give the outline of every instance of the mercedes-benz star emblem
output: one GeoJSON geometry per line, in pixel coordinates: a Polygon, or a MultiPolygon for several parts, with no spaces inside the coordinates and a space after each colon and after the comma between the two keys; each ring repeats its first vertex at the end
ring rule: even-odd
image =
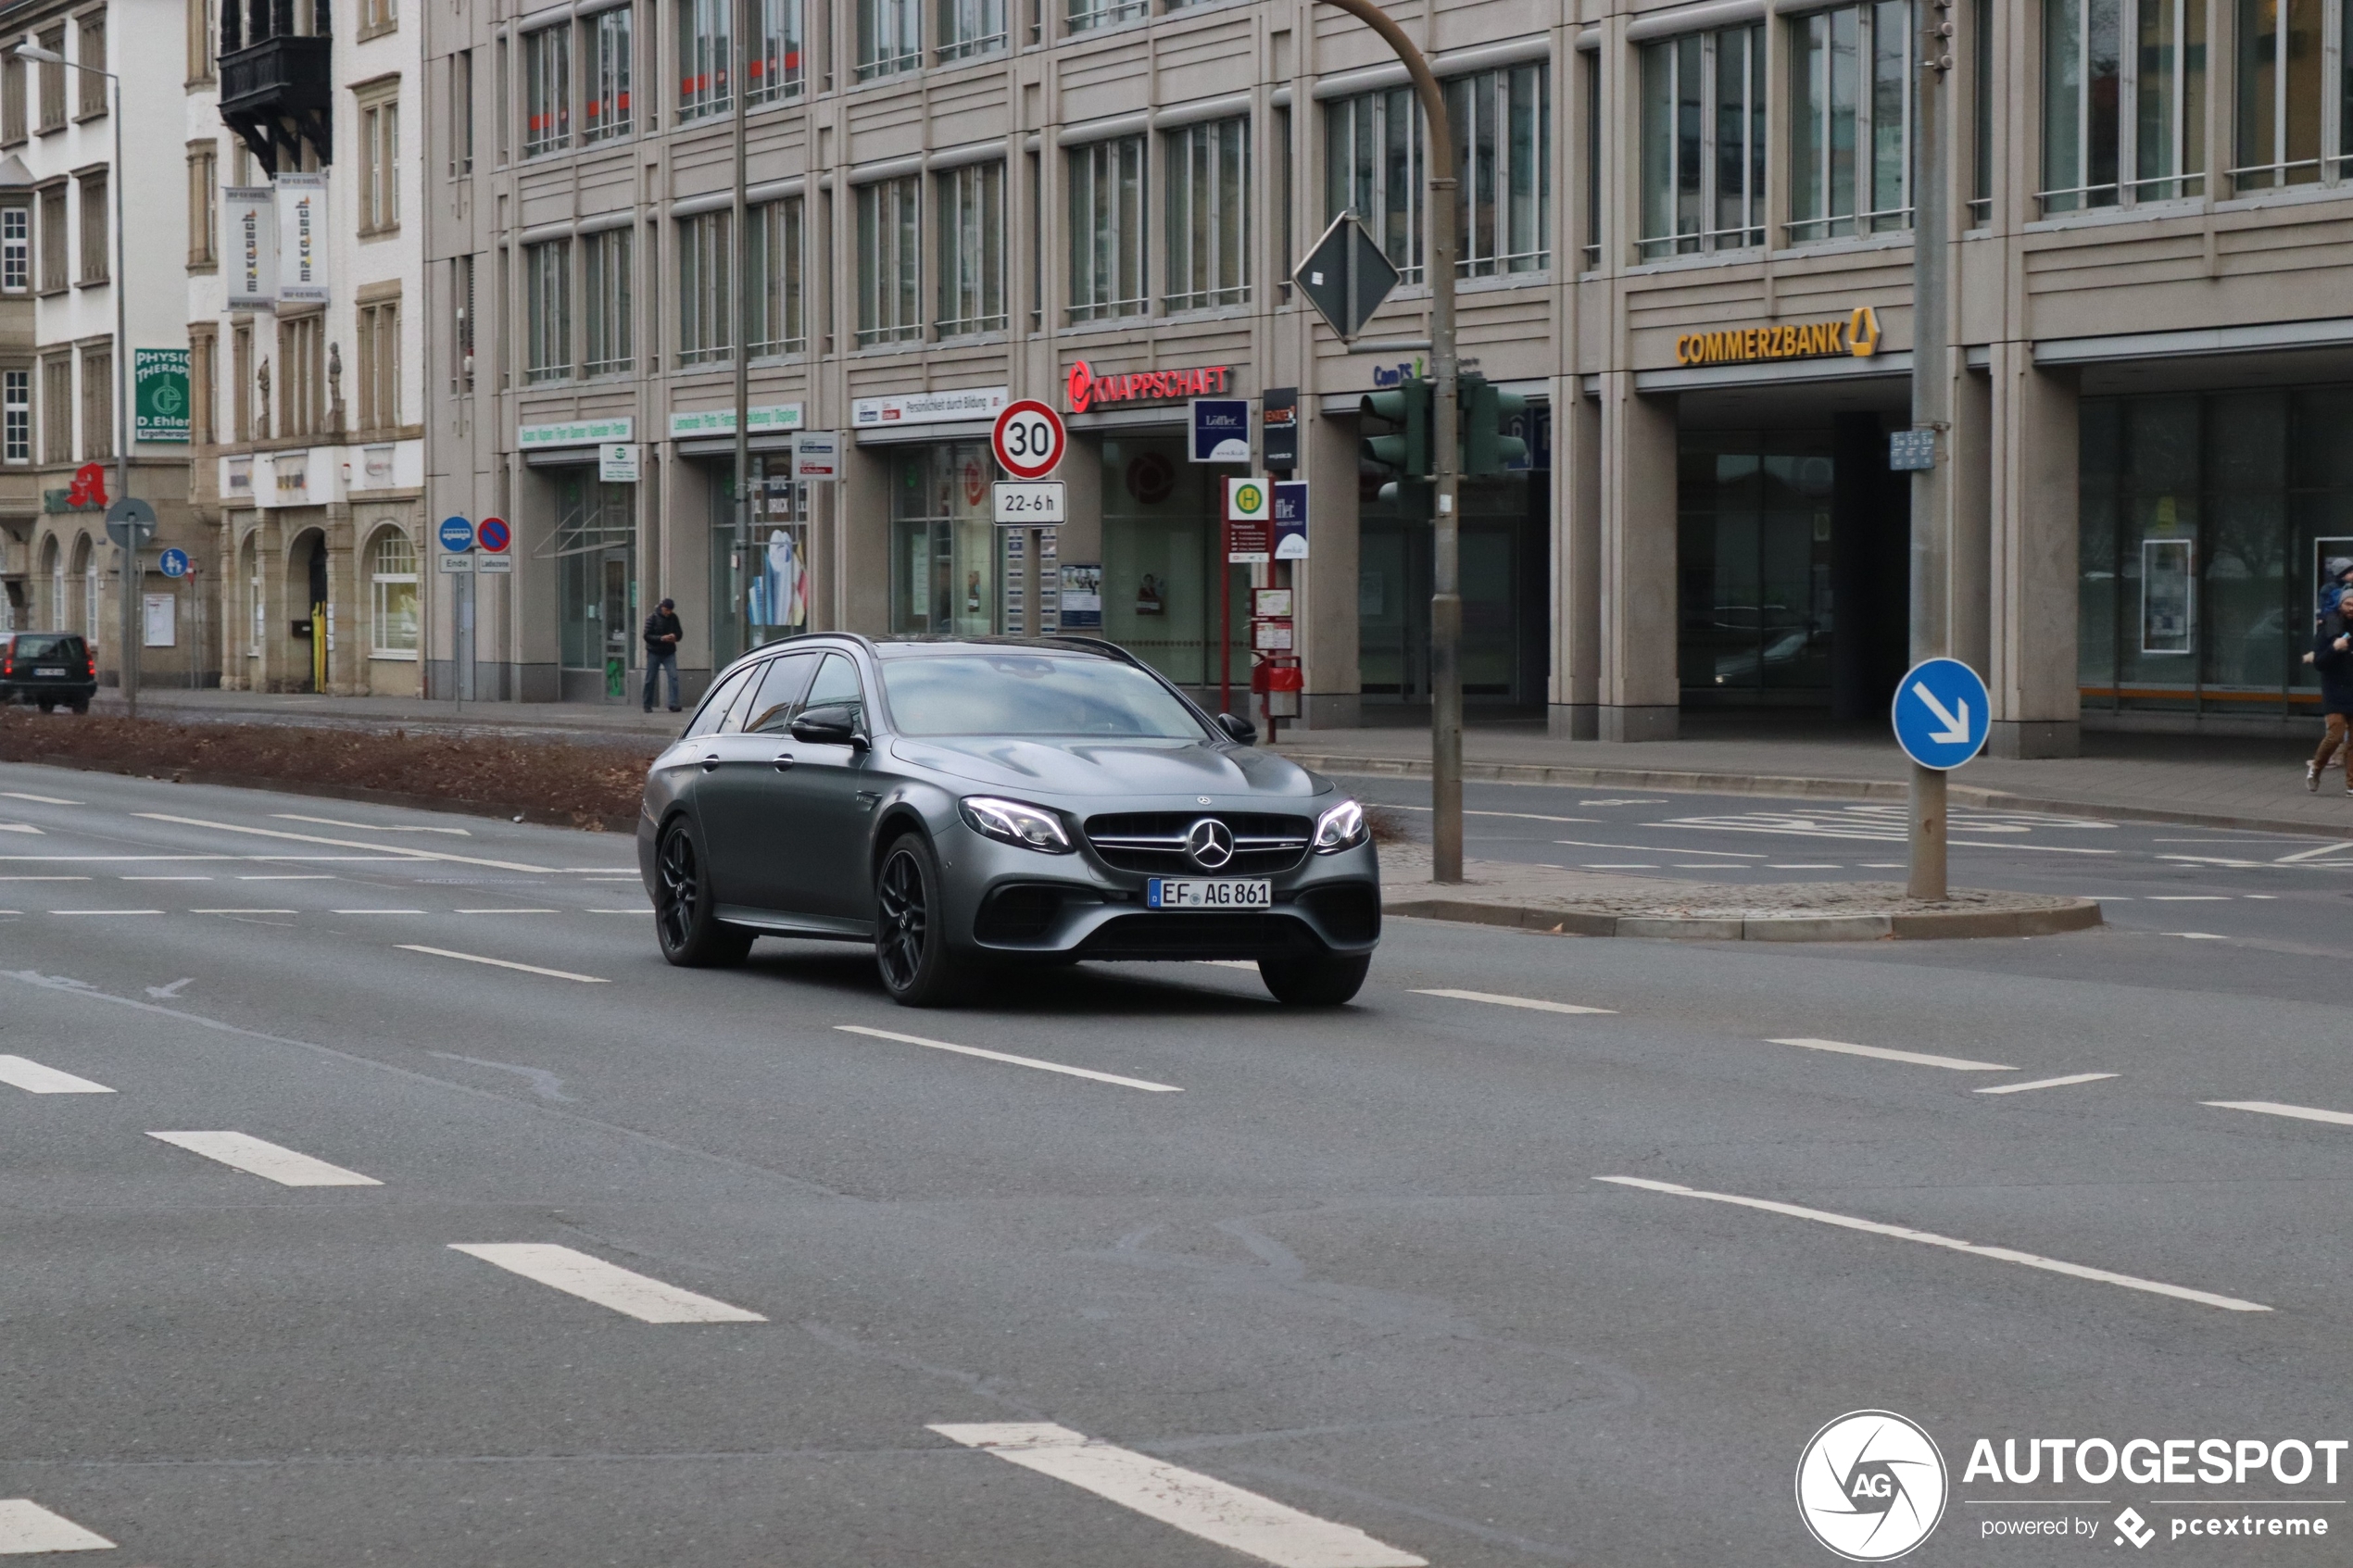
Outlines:
{"type": "Polygon", "coordinates": [[[1203,818],[1191,824],[1186,837],[1186,852],[1195,864],[1206,870],[1215,870],[1223,867],[1231,859],[1234,852],[1234,838],[1231,831],[1224,822],[1214,818],[1203,818]]]}

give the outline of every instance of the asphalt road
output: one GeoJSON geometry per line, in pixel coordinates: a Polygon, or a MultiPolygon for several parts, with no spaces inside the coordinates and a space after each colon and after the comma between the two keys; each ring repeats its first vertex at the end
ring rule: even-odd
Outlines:
{"type": "MultiPolygon", "coordinates": [[[[1956,857],[1964,876],[2133,893],[2112,929],[2029,942],[1779,946],[1586,941],[1396,921],[1358,1006],[1318,1015],[1276,1007],[1251,973],[1214,966],[1095,966],[1009,985],[973,1009],[920,1014],[891,1007],[859,951],[764,941],[741,972],[681,972],[660,961],[625,839],[254,793],[0,765],[0,1554],[59,1545],[151,1568],[360,1565],[980,1565],[1826,1564],[1792,1493],[1807,1439],[1844,1411],[1897,1411],[1933,1435],[1951,1474],[1944,1521],[1907,1562],[2024,1564],[2140,1556],[2109,1522],[2130,1506],[2169,1562],[2353,1562],[2353,1454],[2320,1449],[2338,1473],[2132,1484],[1964,1477],[1977,1439],[2325,1442],[2347,1438],[2353,1116],[2334,930],[2348,869],[2259,836],[2040,823],[1956,857]],[[2223,1516],[2329,1522],[2331,1537],[2173,1536],[2223,1516]],[[2135,926],[2147,899],[2175,887],[2215,901],[2135,926]],[[2175,862],[2158,836],[2227,840],[2206,859],[2175,862]],[[2097,1525],[2067,1539],[2006,1532],[2052,1518],[2097,1525]]],[[[1712,858],[1816,875],[1897,858],[1879,841],[1697,828],[1780,803],[1475,788],[1475,850],[1699,868],[1712,858]]]]}

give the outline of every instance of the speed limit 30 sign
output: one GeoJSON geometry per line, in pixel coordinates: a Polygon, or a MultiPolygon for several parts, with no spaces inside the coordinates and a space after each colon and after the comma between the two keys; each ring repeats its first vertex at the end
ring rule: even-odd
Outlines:
{"type": "Polygon", "coordinates": [[[1066,448],[1066,430],[1060,417],[1047,403],[1025,398],[1009,404],[997,417],[991,433],[992,451],[1000,467],[1018,480],[1039,480],[1053,472],[1063,458],[1066,448]]]}

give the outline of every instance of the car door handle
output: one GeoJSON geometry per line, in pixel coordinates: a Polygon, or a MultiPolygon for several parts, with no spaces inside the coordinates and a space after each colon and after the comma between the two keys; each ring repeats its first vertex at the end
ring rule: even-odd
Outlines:
{"type": "Polygon", "coordinates": [[[708,772],[714,771],[720,766],[721,759],[718,754],[708,754],[701,759],[700,767],[703,771],[708,772]]]}
{"type": "Polygon", "coordinates": [[[790,770],[796,760],[792,753],[778,754],[774,759],[773,765],[777,771],[784,771],[790,770]]]}

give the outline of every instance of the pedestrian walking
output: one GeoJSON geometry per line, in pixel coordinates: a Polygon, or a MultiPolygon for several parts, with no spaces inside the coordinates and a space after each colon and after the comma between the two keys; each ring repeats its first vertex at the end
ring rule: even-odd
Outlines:
{"type": "MultiPolygon", "coordinates": [[[[664,597],[647,620],[642,633],[646,649],[643,709],[650,714],[654,707],[658,674],[667,673],[667,709],[673,713],[681,711],[677,650],[683,629],[672,599],[664,597]]],[[[2353,751],[2348,752],[2348,762],[2353,764],[2353,751]]]]}
{"type": "MultiPolygon", "coordinates": [[[[2313,665],[2320,681],[2326,728],[2321,744],[2307,766],[2307,791],[2317,793],[2323,770],[2341,753],[2347,779],[2346,794],[2353,797],[2353,626],[2349,626],[2343,606],[2323,615],[2306,660],[2313,665]]],[[[2353,561],[2345,562],[2348,573],[2353,573],[2353,561]]]]}

